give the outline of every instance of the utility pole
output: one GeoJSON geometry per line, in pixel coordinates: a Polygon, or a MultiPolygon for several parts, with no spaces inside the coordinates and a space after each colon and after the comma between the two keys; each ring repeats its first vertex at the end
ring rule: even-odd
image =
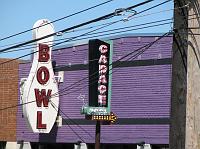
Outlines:
{"type": "Polygon", "coordinates": [[[100,137],[101,133],[100,135],[101,127],[101,122],[100,121],[96,121],[96,125],[95,138],[95,149],[100,149],[100,137]]]}
{"type": "Polygon", "coordinates": [[[174,11],[174,23],[175,33],[173,37],[173,49],[172,72],[172,86],[171,109],[171,114],[170,137],[170,149],[200,149],[200,36],[196,34],[200,34],[199,24],[200,0],[175,0],[174,3],[176,9],[174,11]],[[190,7],[186,7],[187,4],[190,7]]]}

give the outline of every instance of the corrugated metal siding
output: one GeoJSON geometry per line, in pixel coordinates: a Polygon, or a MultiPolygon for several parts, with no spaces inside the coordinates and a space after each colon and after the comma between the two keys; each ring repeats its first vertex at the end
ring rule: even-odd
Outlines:
{"type": "Polygon", "coordinates": [[[84,64],[84,61],[88,61],[88,56],[87,52],[88,48],[88,45],[83,45],[81,46],[77,46],[75,47],[62,49],[55,52],[53,52],[52,58],[56,60],[57,65],[69,65],[80,64],[84,64]]]}
{"type": "Polygon", "coordinates": [[[108,143],[112,142],[117,143],[121,142],[124,143],[138,143],[142,141],[145,141],[146,143],[155,144],[168,144],[169,134],[168,135],[169,126],[167,125],[161,125],[163,126],[157,125],[111,125],[110,127],[104,126],[102,128],[102,140],[104,143],[108,143]],[[110,130],[110,129],[112,129],[112,134],[110,130]]]}
{"type": "Polygon", "coordinates": [[[168,65],[162,65],[158,66],[144,66],[140,67],[118,68],[117,71],[113,73],[112,100],[112,111],[116,113],[118,117],[122,117],[127,118],[127,117],[136,118],[163,117],[169,117],[170,107],[169,108],[170,98],[170,71],[171,67],[168,65]]]}
{"type": "MultiPolygon", "coordinates": [[[[113,69],[112,90],[111,110],[117,114],[118,118],[169,118],[170,108],[171,65],[154,65],[152,66],[122,67],[113,69]]],[[[102,126],[102,143],[135,143],[143,141],[153,144],[168,144],[169,140],[169,125],[152,125],[148,124],[142,125],[118,125],[102,126]]],[[[83,78],[88,76],[88,70],[78,70],[76,71],[66,71],[64,77],[64,83],[59,84],[59,90],[66,89],[64,93],[60,93],[60,109],[68,116],[73,119],[84,119],[84,115],[80,115],[80,110],[83,104],[83,103],[78,97],[81,95],[85,96],[87,103],[88,95],[88,78],[78,84],[79,86],[72,89],[71,88],[74,83],[83,78]]],[[[24,119],[22,116],[22,111],[20,106],[18,110],[17,129],[17,140],[21,140],[37,142],[38,141],[49,142],[68,142],[72,143],[80,140],[70,128],[66,125],[64,125],[60,128],[55,128],[50,135],[42,135],[34,134],[28,129],[24,119]]],[[[84,45],[73,48],[68,48],[54,52],[53,59],[56,60],[57,65],[71,65],[71,67],[75,64],[83,64],[88,61],[88,50],[87,52],[88,45],[84,45]]],[[[115,61],[135,49],[155,40],[155,37],[143,37],[139,38],[133,37],[128,38],[123,38],[114,40],[114,51],[113,60],[115,61]]],[[[171,58],[171,43],[172,37],[166,37],[156,44],[142,54],[138,60],[165,58],[171,58]]],[[[70,125],[87,143],[94,143],[94,137],[92,138],[78,126],[74,125],[70,125]]],[[[27,76],[30,68],[30,64],[21,64],[19,73],[21,78],[27,76]]],[[[94,136],[94,132],[95,126],[93,125],[79,125],[94,136]]],[[[61,112],[62,118],[69,119],[68,117],[65,117],[61,112]]]]}
{"type": "MultiPolygon", "coordinates": [[[[142,40],[140,41],[138,41],[138,38],[129,38],[126,40],[121,41],[118,39],[119,40],[114,40],[114,50],[113,61],[115,61],[119,59],[125,55],[129,53],[131,52],[129,51],[134,51],[141,47],[142,47],[147,44],[151,42],[155,41],[156,38],[155,37],[147,38],[149,37],[144,37],[140,39],[142,40]]],[[[169,58],[171,57],[171,53],[170,48],[171,50],[172,46],[171,42],[166,39],[164,40],[160,39],[162,40],[159,41],[147,50],[141,55],[140,55],[138,59],[140,60],[151,59],[169,58]]],[[[128,58],[132,56],[127,57],[128,58]]]]}

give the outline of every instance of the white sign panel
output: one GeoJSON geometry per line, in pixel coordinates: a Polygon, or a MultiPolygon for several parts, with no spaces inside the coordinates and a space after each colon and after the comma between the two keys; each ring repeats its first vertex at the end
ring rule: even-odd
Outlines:
{"type": "Polygon", "coordinates": [[[81,143],[77,145],[77,144],[74,145],[74,149],[87,149],[87,147],[86,143],[81,143]]]}
{"type": "Polygon", "coordinates": [[[149,144],[145,144],[141,146],[137,145],[137,149],[151,149],[151,145],[149,144]]]}
{"type": "MultiPolygon", "coordinates": [[[[53,41],[53,36],[40,40],[36,42],[36,47],[33,60],[32,66],[28,77],[26,82],[24,86],[23,98],[24,106],[24,116],[26,117],[27,121],[33,132],[42,133],[49,133],[51,130],[56,120],[57,115],[58,111],[59,102],[58,91],[58,86],[54,76],[53,67],[52,69],[51,53],[53,41]]],[[[36,22],[33,27],[34,28],[33,33],[33,38],[36,39],[54,33],[54,29],[52,25],[48,20],[44,19],[36,22]]]]}

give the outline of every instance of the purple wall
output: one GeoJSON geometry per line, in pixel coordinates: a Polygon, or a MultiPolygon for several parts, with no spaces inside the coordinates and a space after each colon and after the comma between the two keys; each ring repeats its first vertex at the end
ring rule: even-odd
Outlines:
{"type": "MultiPolygon", "coordinates": [[[[118,121],[112,125],[103,125],[102,128],[101,139],[102,143],[136,143],[142,141],[153,144],[169,144],[169,126],[171,86],[171,65],[169,61],[171,57],[172,47],[172,37],[166,37],[158,42],[136,59],[139,65],[118,67],[113,69],[112,88],[111,110],[118,116],[118,121]],[[147,61],[152,60],[156,61],[158,58],[163,63],[155,63],[155,66],[147,61]]],[[[55,127],[50,134],[41,134],[43,135],[34,134],[29,130],[23,117],[22,116],[22,107],[18,107],[17,120],[17,140],[21,140],[35,142],[59,142],[74,143],[81,139],[70,129],[72,128],[85,142],[94,143],[95,125],[91,124],[91,121],[84,120],[84,115],[79,114],[83,103],[77,96],[84,95],[87,100],[88,96],[88,78],[80,83],[80,86],[65,92],[64,95],[60,96],[60,108],[65,114],[65,115],[61,113],[63,119],[63,127],[55,127]],[[70,118],[78,124],[78,126],[68,119],[70,118]],[[69,126],[65,123],[70,122],[69,126]]],[[[88,61],[88,44],[74,47],[61,49],[53,53],[53,59],[56,60],[57,66],[62,66],[67,65],[67,68],[71,68],[76,64],[82,64],[87,65],[88,61]]],[[[154,41],[157,37],[124,37],[124,38],[113,39],[113,62],[132,51],[150,42],[154,41]]],[[[60,84],[59,89],[69,87],[74,83],[83,78],[88,76],[88,70],[83,70],[65,71],[64,82],[60,84]]],[[[20,64],[19,75],[20,78],[29,76],[28,75],[31,63],[27,63],[25,64],[20,64]]]]}

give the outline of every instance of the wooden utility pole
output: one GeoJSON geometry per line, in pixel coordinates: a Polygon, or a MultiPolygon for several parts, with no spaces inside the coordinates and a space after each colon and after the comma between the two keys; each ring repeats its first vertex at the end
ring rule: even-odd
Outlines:
{"type": "Polygon", "coordinates": [[[196,34],[200,34],[199,24],[200,0],[175,0],[174,21],[175,33],[173,37],[173,50],[172,73],[172,87],[171,110],[171,114],[170,137],[170,149],[200,149],[200,36],[196,34]],[[190,7],[186,7],[187,4],[190,7]]]}

